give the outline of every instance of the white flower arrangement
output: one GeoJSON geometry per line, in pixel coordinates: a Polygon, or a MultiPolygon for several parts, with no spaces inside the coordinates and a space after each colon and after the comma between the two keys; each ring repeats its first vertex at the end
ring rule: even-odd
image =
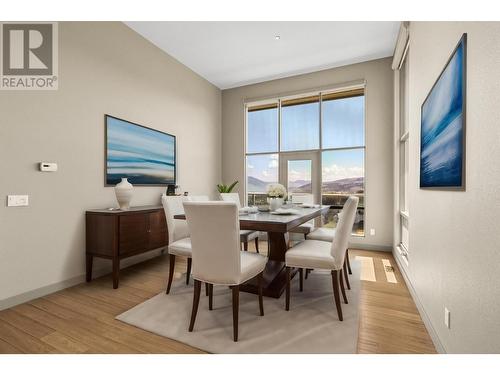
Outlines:
{"type": "Polygon", "coordinates": [[[286,198],[287,194],[286,188],[283,185],[279,184],[271,184],[267,186],[267,196],[271,198],[286,198]]]}

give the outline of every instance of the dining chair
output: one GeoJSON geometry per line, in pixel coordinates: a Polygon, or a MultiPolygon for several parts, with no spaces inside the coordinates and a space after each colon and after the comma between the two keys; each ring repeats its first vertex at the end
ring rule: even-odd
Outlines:
{"type": "Polygon", "coordinates": [[[239,286],[243,283],[257,276],[258,280],[258,293],[260,316],[264,316],[262,290],[262,274],[266,264],[266,257],[259,254],[239,251],[239,211],[237,205],[233,202],[212,201],[208,202],[187,202],[183,203],[190,229],[192,245],[194,287],[192,311],[189,327],[189,332],[193,331],[200,298],[201,283],[204,282],[209,285],[209,309],[212,310],[213,302],[213,285],[220,285],[229,286],[232,290],[233,326],[233,340],[238,341],[239,286]]]}
{"type": "Polygon", "coordinates": [[[176,260],[176,256],[187,257],[187,263],[186,284],[189,284],[192,262],[191,240],[189,236],[189,228],[186,220],[174,219],[174,215],[184,214],[183,202],[187,201],[189,197],[183,196],[170,196],[162,195],[162,203],[165,213],[167,223],[168,237],[169,269],[168,281],[166,290],[166,294],[169,294],[173,278],[176,260]]]}
{"type": "MultiPolygon", "coordinates": [[[[255,244],[256,252],[259,253],[259,231],[244,230],[240,230],[240,241],[243,245],[244,251],[248,251],[248,242],[254,240],[255,244]]],[[[241,207],[240,199],[238,193],[219,193],[223,201],[232,202],[236,203],[239,210],[241,207]]]]}
{"type": "Polygon", "coordinates": [[[208,201],[210,200],[208,196],[206,195],[189,195],[187,200],[190,201],[200,202],[203,201],[208,201]]]}
{"type": "MultiPolygon", "coordinates": [[[[315,229],[307,235],[307,239],[323,241],[332,242],[335,236],[336,230],[335,228],[329,228],[324,226],[315,229]]],[[[352,274],[349,255],[349,248],[346,251],[346,263],[347,267],[344,274],[348,288],[350,290],[350,286],[347,274],[352,274]]],[[[343,211],[338,213],[339,221],[343,211]]],[[[309,272],[306,270],[306,279],[309,272]]]]}
{"type": "MultiPolygon", "coordinates": [[[[308,234],[314,229],[314,219],[313,219],[294,228],[289,231],[292,233],[298,233],[303,234],[305,240],[308,234]]],[[[314,204],[314,194],[292,194],[292,204],[314,204]]]]}
{"type": "MultiPolygon", "coordinates": [[[[337,310],[339,321],[343,320],[342,310],[340,300],[339,283],[343,298],[344,303],[348,303],[343,281],[342,272],[345,262],[346,251],[354,222],[359,198],[354,196],[350,196],[345,203],[342,214],[339,219],[337,226],[336,233],[331,243],[324,241],[306,239],[306,240],[288,250],[285,255],[286,271],[286,303],[285,307],[288,312],[290,304],[290,286],[291,268],[308,269],[326,269],[331,271],[334,298],[337,310]]],[[[300,271],[301,283],[302,287],[302,271],[300,271]]]]}

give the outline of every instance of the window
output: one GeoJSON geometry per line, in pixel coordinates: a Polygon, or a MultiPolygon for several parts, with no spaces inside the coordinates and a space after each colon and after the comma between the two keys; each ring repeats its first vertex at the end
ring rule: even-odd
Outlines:
{"type": "Polygon", "coordinates": [[[247,153],[276,152],[278,151],[278,104],[272,104],[265,106],[260,106],[249,110],[247,116],[247,153]]]}
{"type": "Polygon", "coordinates": [[[322,151],[322,204],[328,205],[332,208],[327,216],[328,220],[326,225],[335,228],[338,221],[338,215],[349,195],[354,195],[359,197],[358,210],[353,228],[353,233],[360,235],[364,235],[364,148],[357,149],[322,151]]]}
{"type": "Polygon", "coordinates": [[[288,160],[288,168],[287,175],[288,177],[287,190],[289,194],[296,193],[312,193],[312,160],[288,160]]]}
{"type": "Polygon", "coordinates": [[[253,205],[266,204],[266,188],[268,184],[274,183],[278,183],[278,167],[279,157],[277,152],[279,148],[278,112],[279,108],[277,103],[269,103],[267,104],[254,106],[248,109],[247,114],[247,149],[246,166],[247,180],[246,184],[248,197],[248,204],[253,205]]]}
{"type": "Polygon", "coordinates": [[[247,200],[249,205],[266,204],[266,189],[268,184],[279,182],[286,186],[290,194],[312,194],[316,203],[323,203],[331,206],[328,216],[328,226],[335,227],[338,220],[338,214],[349,195],[357,195],[360,199],[358,211],[353,229],[353,234],[364,235],[364,190],[365,130],[365,111],[364,88],[357,88],[338,92],[319,92],[291,98],[277,98],[266,103],[247,104],[246,182],[247,200]]]}
{"type": "Polygon", "coordinates": [[[399,203],[400,225],[400,234],[399,232],[400,241],[399,245],[400,253],[405,262],[408,263],[409,245],[409,215],[408,192],[409,153],[409,139],[408,116],[408,64],[406,58],[407,54],[403,56],[403,61],[399,70],[399,134],[399,203]]]}
{"type": "Polygon", "coordinates": [[[248,204],[251,205],[265,204],[267,202],[266,197],[266,189],[268,184],[278,183],[278,172],[279,158],[278,154],[266,154],[264,155],[248,155],[246,164],[247,174],[247,191],[249,200],[248,204]]]}
{"type": "Polygon", "coordinates": [[[360,95],[352,97],[335,99],[332,95],[323,97],[322,108],[323,119],[322,126],[323,137],[322,135],[323,144],[322,147],[327,148],[359,147],[364,145],[364,96],[360,95]]]}
{"type": "Polygon", "coordinates": [[[281,151],[291,151],[319,149],[319,117],[320,113],[319,96],[314,96],[300,99],[286,100],[282,102],[281,149],[281,151]]]}

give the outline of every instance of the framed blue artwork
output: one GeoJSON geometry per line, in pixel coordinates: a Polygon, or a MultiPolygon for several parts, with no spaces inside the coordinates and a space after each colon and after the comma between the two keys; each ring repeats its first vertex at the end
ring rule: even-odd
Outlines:
{"type": "Polygon", "coordinates": [[[420,165],[420,188],[465,190],[465,136],[466,114],[466,53],[467,33],[463,35],[438,78],[432,87],[421,108],[421,142],[420,165]]]}
{"type": "Polygon", "coordinates": [[[122,178],[127,178],[132,185],[162,185],[175,184],[176,178],[176,138],[172,135],[105,114],[106,146],[105,184],[108,186],[115,185],[120,182],[122,178]]]}

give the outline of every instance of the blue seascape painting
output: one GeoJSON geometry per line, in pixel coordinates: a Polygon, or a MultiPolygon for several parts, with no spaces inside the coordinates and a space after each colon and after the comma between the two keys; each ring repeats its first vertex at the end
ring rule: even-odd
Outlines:
{"type": "Polygon", "coordinates": [[[464,186],[463,166],[464,160],[465,98],[464,86],[465,72],[466,35],[464,35],[451,58],[426,99],[422,106],[421,127],[420,185],[424,188],[430,187],[459,188],[464,186]]]}
{"type": "Polygon", "coordinates": [[[158,185],[175,184],[175,137],[171,135],[138,125],[110,116],[106,116],[107,152],[107,158],[106,185],[115,185],[120,182],[122,178],[128,177],[128,181],[134,185],[158,185]]]}

